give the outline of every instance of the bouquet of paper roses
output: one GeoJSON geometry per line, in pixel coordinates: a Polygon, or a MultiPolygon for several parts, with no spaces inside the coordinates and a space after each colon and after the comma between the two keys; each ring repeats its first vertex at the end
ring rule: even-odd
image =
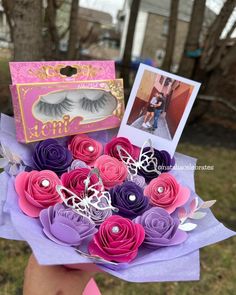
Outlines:
{"type": "Polygon", "coordinates": [[[195,159],[176,153],[173,159],[168,152],[154,149],[150,140],[146,141],[140,149],[132,144],[132,138],[116,137],[106,130],[88,134],[79,134],[68,138],[58,139],[49,139],[33,144],[22,145],[16,141],[13,119],[2,115],[1,122],[1,165],[4,170],[1,174],[1,218],[0,235],[5,238],[24,240],[29,243],[39,263],[46,265],[62,264],[82,269],[97,269],[107,272],[125,280],[139,282],[183,280],[199,279],[199,248],[232,236],[235,233],[227,229],[215,219],[209,208],[213,205],[214,201],[203,202],[195,193],[193,171],[175,169],[175,164],[179,166],[195,165],[195,159]]]}

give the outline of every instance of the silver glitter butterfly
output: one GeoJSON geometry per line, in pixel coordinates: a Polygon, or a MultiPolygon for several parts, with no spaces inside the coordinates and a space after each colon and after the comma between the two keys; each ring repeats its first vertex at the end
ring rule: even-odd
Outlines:
{"type": "Polygon", "coordinates": [[[20,171],[24,171],[25,167],[23,163],[23,162],[19,156],[13,153],[12,152],[8,147],[2,144],[1,143],[0,150],[0,168],[2,168],[8,172],[9,174],[14,176],[18,174],[20,171]]]}
{"type": "Polygon", "coordinates": [[[81,251],[82,250],[76,249],[74,250],[77,252],[83,257],[91,259],[96,263],[101,264],[105,264],[118,265],[118,263],[106,260],[99,256],[95,255],[91,255],[81,251]]]}
{"type": "Polygon", "coordinates": [[[85,189],[84,193],[79,196],[74,193],[65,187],[61,185],[57,185],[56,189],[58,193],[67,207],[71,208],[78,214],[88,218],[94,223],[99,224],[103,221],[102,219],[104,218],[104,221],[110,214],[98,214],[96,217],[96,210],[99,211],[112,210],[116,212],[119,210],[111,205],[111,198],[109,192],[104,191],[104,187],[98,169],[94,168],[95,169],[91,170],[88,176],[84,181],[85,185],[85,189]],[[90,180],[92,175],[96,175],[99,181],[90,185],[90,180]]]}
{"type": "Polygon", "coordinates": [[[158,175],[161,173],[158,169],[158,161],[156,157],[153,155],[155,154],[152,145],[151,139],[148,139],[148,140],[144,142],[141,149],[138,161],[134,160],[133,158],[125,149],[118,145],[117,148],[120,157],[122,161],[127,167],[129,173],[132,179],[133,176],[137,176],[138,174],[139,169],[143,169],[145,172],[150,173],[157,173],[158,175]],[[145,151],[143,149],[147,147],[149,148],[145,151]]]}

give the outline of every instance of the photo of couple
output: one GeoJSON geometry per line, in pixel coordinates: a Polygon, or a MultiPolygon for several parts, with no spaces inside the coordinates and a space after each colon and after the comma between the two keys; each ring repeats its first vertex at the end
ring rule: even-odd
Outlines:
{"type": "Polygon", "coordinates": [[[154,130],[158,128],[158,120],[160,115],[164,110],[164,103],[165,99],[163,95],[163,93],[160,93],[156,92],[154,96],[151,99],[149,105],[148,105],[146,114],[144,118],[144,123],[143,121],[142,127],[148,129],[146,128],[151,128],[153,132],[154,130]],[[153,124],[150,123],[153,122],[153,124]]]}
{"type": "Polygon", "coordinates": [[[172,77],[146,70],[144,70],[141,80],[128,117],[127,124],[128,125],[143,131],[171,141],[174,138],[176,131],[183,116],[187,105],[192,94],[194,86],[183,82],[172,77]]]}

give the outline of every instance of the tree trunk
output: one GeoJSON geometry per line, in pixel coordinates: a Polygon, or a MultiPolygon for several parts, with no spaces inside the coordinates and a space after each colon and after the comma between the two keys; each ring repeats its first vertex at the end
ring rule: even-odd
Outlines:
{"type": "Polygon", "coordinates": [[[195,0],[193,4],[191,19],[185,44],[184,49],[179,68],[178,73],[179,75],[191,78],[192,76],[196,60],[197,59],[193,58],[187,56],[187,52],[192,51],[199,49],[199,40],[204,19],[205,6],[206,0],[195,0]]]}
{"type": "Polygon", "coordinates": [[[170,12],[169,23],[168,36],[166,46],[166,51],[163,63],[161,68],[168,71],[171,69],[173,54],[174,54],[174,50],[176,34],[177,25],[178,17],[178,10],[179,0],[172,0],[171,3],[170,12]]]}
{"type": "Polygon", "coordinates": [[[129,79],[130,75],[130,68],[132,56],[132,52],[134,36],[137,18],[138,16],[139,8],[141,1],[142,0],[133,0],[131,5],[130,12],[128,27],[127,32],[125,45],[124,52],[122,60],[121,76],[124,80],[124,84],[126,89],[130,89],[130,83],[129,79]]]}
{"type": "Polygon", "coordinates": [[[6,14],[6,17],[10,32],[10,36],[12,43],[13,41],[13,22],[12,18],[13,6],[13,0],[2,0],[2,5],[4,9],[4,13],[6,14]]]}
{"type": "Polygon", "coordinates": [[[14,60],[19,61],[24,61],[41,60],[43,56],[42,51],[42,1],[38,0],[15,0],[14,3],[13,17],[14,23],[13,33],[14,45],[14,60]]]}
{"type": "Polygon", "coordinates": [[[96,32],[96,28],[98,28],[98,26],[94,23],[92,24],[91,24],[86,35],[84,36],[79,36],[79,42],[77,50],[77,54],[76,58],[79,59],[81,58],[81,50],[89,48],[92,44],[96,44],[99,42],[99,38],[100,36],[98,30],[99,32],[99,28],[96,32]]]}
{"type": "Polygon", "coordinates": [[[201,58],[201,62],[200,66],[203,70],[206,66],[206,65],[210,63],[212,56],[213,58],[213,53],[216,46],[217,45],[223,30],[227,24],[228,20],[232,13],[234,9],[236,4],[236,0],[226,0],[219,14],[214,21],[208,31],[208,32],[204,46],[204,49],[201,58]]]}
{"type": "Polygon", "coordinates": [[[225,52],[216,68],[210,72],[208,73],[206,83],[204,94],[205,93],[212,95],[218,95],[218,91],[220,86],[222,83],[220,83],[222,79],[226,79],[227,76],[229,72],[229,69],[235,65],[236,63],[236,41],[233,46],[229,47],[225,52]]]}
{"type": "Polygon", "coordinates": [[[45,10],[45,21],[46,31],[44,37],[44,41],[47,45],[44,49],[45,59],[48,60],[57,59],[59,54],[59,40],[58,31],[56,26],[56,22],[57,10],[59,7],[56,0],[47,0],[47,6],[45,10]]]}
{"type": "Polygon", "coordinates": [[[79,5],[79,1],[77,0],[72,0],[70,16],[70,28],[68,45],[68,49],[67,56],[68,60],[72,60],[76,58],[78,46],[78,23],[79,5]]]}
{"type": "Polygon", "coordinates": [[[219,45],[215,47],[215,48],[212,55],[211,61],[206,67],[206,69],[208,72],[214,70],[221,62],[225,55],[227,51],[227,45],[232,42],[231,40],[231,36],[236,28],[236,20],[227,34],[226,38],[221,40],[219,45]]]}
{"type": "Polygon", "coordinates": [[[202,55],[198,64],[197,65],[193,78],[200,81],[204,81],[201,90],[202,93],[210,93],[209,80],[213,81],[212,76],[216,77],[217,73],[221,74],[218,69],[213,66],[218,55],[218,50],[220,50],[222,41],[220,37],[224,29],[226,24],[234,9],[236,4],[236,0],[226,0],[219,14],[214,21],[210,27],[207,34],[202,55]]]}

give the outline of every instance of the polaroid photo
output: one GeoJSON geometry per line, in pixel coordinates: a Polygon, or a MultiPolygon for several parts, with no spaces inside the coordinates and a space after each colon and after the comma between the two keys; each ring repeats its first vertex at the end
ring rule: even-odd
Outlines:
{"type": "Polygon", "coordinates": [[[200,83],[145,65],[141,64],[138,70],[136,77],[119,131],[118,136],[124,136],[130,138],[134,144],[141,147],[147,139],[151,139],[154,148],[161,150],[166,150],[173,156],[190,112],[200,87],[200,83]]]}

